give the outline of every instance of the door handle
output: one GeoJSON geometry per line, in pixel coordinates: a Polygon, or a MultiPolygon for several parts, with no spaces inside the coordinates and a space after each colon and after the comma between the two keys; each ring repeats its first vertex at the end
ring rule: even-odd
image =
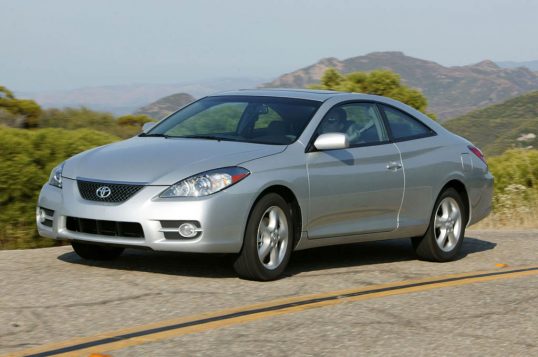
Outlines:
{"type": "Polygon", "coordinates": [[[391,162],[385,167],[389,170],[391,170],[395,171],[402,168],[402,167],[401,163],[397,162],[391,162]]]}

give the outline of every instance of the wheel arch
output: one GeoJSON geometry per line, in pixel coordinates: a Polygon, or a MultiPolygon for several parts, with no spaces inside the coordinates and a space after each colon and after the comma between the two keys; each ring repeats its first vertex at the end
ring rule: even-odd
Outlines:
{"type": "Polygon", "coordinates": [[[437,197],[448,188],[452,188],[456,190],[461,197],[464,204],[465,214],[465,225],[467,226],[470,221],[471,217],[471,206],[469,197],[467,189],[464,183],[460,179],[453,178],[446,183],[441,189],[438,193],[437,197]]]}
{"type": "MultiPolygon", "coordinates": [[[[297,244],[301,235],[303,221],[302,223],[303,216],[301,208],[299,202],[295,193],[288,187],[284,185],[280,184],[273,184],[263,189],[258,195],[254,201],[251,205],[247,221],[250,220],[251,215],[253,209],[259,200],[266,195],[270,193],[275,193],[281,196],[288,204],[290,206],[292,219],[294,228],[293,237],[293,246],[294,248],[297,244]]],[[[246,224],[245,227],[246,230],[246,224]]]]}

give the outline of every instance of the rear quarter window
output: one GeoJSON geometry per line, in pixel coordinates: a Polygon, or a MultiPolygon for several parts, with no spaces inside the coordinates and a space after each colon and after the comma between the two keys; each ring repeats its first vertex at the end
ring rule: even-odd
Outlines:
{"type": "Polygon", "coordinates": [[[398,140],[412,139],[434,135],[434,132],[428,127],[416,119],[405,113],[397,109],[386,106],[382,106],[392,134],[393,139],[398,140]]]}

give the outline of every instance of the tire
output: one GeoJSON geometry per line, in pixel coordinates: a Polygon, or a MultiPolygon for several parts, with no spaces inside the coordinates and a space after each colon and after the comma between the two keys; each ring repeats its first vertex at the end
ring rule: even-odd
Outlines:
{"type": "Polygon", "coordinates": [[[262,197],[254,206],[248,220],[242,248],[234,264],[234,268],[239,277],[250,280],[265,281],[274,280],[280,277],[284,271],[290,259],[294,238],[293,234],[294,230],[293,222],[291,218],[291,208],[281,196],[273,192],[262,197]]]}
{"type": "Polygon", "coordinates": [[[454,188],[446,188],[439,196],[435,204],[430,220],[428,229],[423,237],[415,237],[411,239],[417,255],[423,260],[438,262],[444,262],[454,260],[460,252],[465,234],[465,228],[467,220],[467,214],[460,194],[454,188]]]}
{"type": "Polygon", "coordinates": [[[124,249],[120,247],[104,246],[92,244],[83,243],[74,241],[71,244],[73,248],[77,255],[84,259],[93,260],[99,260],[103,261],[116,259],[123,253],[124,249]]]}

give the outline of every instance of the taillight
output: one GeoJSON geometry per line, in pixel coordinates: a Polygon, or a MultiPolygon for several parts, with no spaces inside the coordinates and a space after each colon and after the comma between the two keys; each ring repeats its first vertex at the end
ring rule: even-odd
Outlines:
{"type": "Polygon", "coordinates": [[[482,161],[487,165],[487,163],[484,155],[481,150],[476,147],[472,146],[469,145],[468,147],[470,151],[474,154],[482,161]]]}

